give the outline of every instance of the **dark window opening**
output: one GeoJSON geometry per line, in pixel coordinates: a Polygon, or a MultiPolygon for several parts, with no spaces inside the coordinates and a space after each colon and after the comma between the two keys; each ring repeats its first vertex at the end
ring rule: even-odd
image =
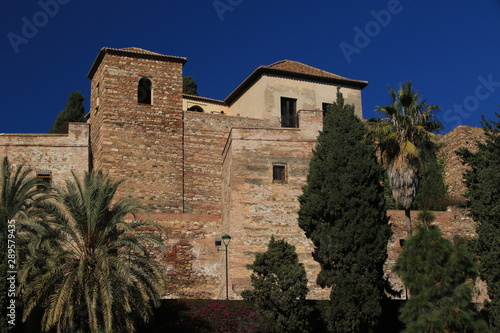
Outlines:
{"type": "Polygon", "coordinates": [[[37,174],[37,178],[41,180],[42,180],[41,184],[37,185],[37,189],[41,190],[45,190],[49,188],[51,184],[52,180],[52,175],[51,171],[38,171],[37,174]]]}
{"type": "Polygon", "coordinates": [[[277,163],[273,164],[273,182],[280,183],[285,183],[286,181],[286,164],[280,163],[277,163]]]}
{"type": "Polygon", "coordinates": [[[194,105],[187,109],[188,111],[203,112],[204,112],[203,108],[202,107],[198,105],[194,105]]]}
{"type": "Polygon", "coordinates": [[[323,122],[324,120],[325,119],[327,114],[333,106],[333,103],[322,103],[323,117],[323,122]]]}
{"type": "Polygon", "coordinates": [[[145,104],[151,104],[152,98],[152,85],[151,81],[147,78],[141,78],[138,83],[138,103],[145,104]]]}
{"type": "Polygon", "coordinates": [[[322,109],[324,112],[325,115],[333,105],[333,103],[322,103],[322,109]]]}
{"type": "Polygon", "coordinates": [[[296,99],[282,97],[281,100],[281,125],[282,127],[286,127],[297,128],[298,126],[298,121],[296,109],[296,99]]]}

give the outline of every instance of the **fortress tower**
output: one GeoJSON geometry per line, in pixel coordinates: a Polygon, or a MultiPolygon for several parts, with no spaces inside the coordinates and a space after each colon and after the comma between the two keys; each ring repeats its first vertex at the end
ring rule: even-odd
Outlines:
{"type": "Polygon", "coordinates": [[[91,80],[91,102],[90,119],[92,160],[93,168],[105,170],[115,179],[126,178],[127,182],[121,189],[121,195],[139,198],[147,207],[150,212],[165,213],[183,212],[183,155],[182,70],[187,58],[168,56],[136,48],[114,49],[105,47],[101,49],[90,70],[88,76],[91,80]]]}

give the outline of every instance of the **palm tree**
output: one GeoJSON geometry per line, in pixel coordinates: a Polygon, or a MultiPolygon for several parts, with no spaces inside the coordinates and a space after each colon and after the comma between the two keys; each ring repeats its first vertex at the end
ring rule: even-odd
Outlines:
{"type": "Polygon", "coordinates": [[[147,322],[152,314],[153,306],[157,306],[164,287],[164,280],[159,268],[151,258],[148,245],[161,243],[160,235],[150,232],[153,223],[136,220],[136,214],[142,210],[139,202],[131,198],[114,199],[116,191],[122,180],[114,182],[101,172],[86,172],[82,183],[73,173],[73,179],[66,181],[66,189],[60,191],[57,203],[50,212],[51,218],[44,221],[28,221],[22,224],[28,254],[22,265],[19,276],[21,289],[25,307],[24,320],[37,308],[43,307],[42,328],[46,332],[56,327],[57,332],[72,332],[80,330],[86,332],[133,332],[138,321],[147,322]],[[135,222],[125,222],[128,217],[133,218],[135,222]]]}
{"type": "Polygon", "coordinates": [[[35,212],[34,208],[37,207],[37,204],[48,198],[49,195],[45,192],[45,187],[46,183],[41,179],[35,177],[31,177],[30,174],[34,169],[27,167],[23,164],[17,166],[13,172],[13,168],[9,161],[7,156],[5,156],[0,167],[0,212],[2,215],[2,221],[8,219],[12,219],[18,216],[27,217],[35,212]]]}
{"type": "Polygon", "coordinates": [[[421,101],[418,92],[414,90],[410,80],[399,86],[398,92],[389,87],[392,100],[392,105],[377,107],[376,111],[384,115],[383,119],[378,119],[371,133],[378,146],[383,164],[386,169],[393,196],[396,202],[405,212],[409,238],[412,234],[412,229],[410,211],[410,207],[415,197],[419,179],[419,173],[427,156],[435,153],[437,147],[434,141],[437,132],[444,128],[442,123],[438,121],[435,114],[440,108],[436,105],[428,105],[421,101]]]}
{"type": "MultiPolygon", "coordinates": [[[[0,306],[4,309],[6,297],[6,293],[7,253],[7,225],[8,221],[20,217],[27,217],[36,214],[38,206],[49,196],[42,189],[44,184],[43,180],[30,176],[32,169],[27,167],[23,164],[19,165],[15,169],[10,163],[6,155],[1,162],[0,169],[0,242],[1,246],[0,257],[1,282],[0,283],[0,306]]],[[[6,317],[2,316],[0,320],[0,326],[3,330],[6,325],[6,317]]]]}

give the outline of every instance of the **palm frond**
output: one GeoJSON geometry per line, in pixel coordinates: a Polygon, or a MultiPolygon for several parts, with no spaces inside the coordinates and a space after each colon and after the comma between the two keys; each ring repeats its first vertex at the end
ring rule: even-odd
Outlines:
{"type": "Polygon", "coordinates": [[[60,197],[51,209],[50,218],[44,224],[33,221],[24,223],[25,238],[34,245],[28,247],[25,264],[20,274],[24,291],[23,297],[27,304],[25,317],[45,299],[49,300],[43,318],[43,325],[46,330],[56,327],[58,331],[77,330],[96,332],[100,330],[123,332],[133,332],[136,316],[146,320],[152,315],[151,303],[158,304],[158,299],[163,291],[164,279],[158,266],[150,258],[149,248],[146,244],[163,245],[158,232],[160,228],[153,223],[146,221],[127,222],[124,218],[135,217],[141,206],[137,201],[129,198],[116,200],[115,195],[118,187],[123,181],[112,181],[101,172],[90,172],[85,174],[81,182],[74,174],[73,179],[66,182],[66,189],[59,192],[60,197]],[[41,266],[39,260],[43,258],[50,266],[50,272],[47,266],[41,266]],[[86,311],[76,311],[79,303],[86,311]]]}

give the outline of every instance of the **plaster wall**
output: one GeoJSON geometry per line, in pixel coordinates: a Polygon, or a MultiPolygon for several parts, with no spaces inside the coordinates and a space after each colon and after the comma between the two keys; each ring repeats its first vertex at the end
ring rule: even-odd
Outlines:
{"type": "MultiPolygon", "coordinates": [[[[297,99],[297,110],[322,110],[322,103],[331,103],[336,100],[337,86],[332,84],[274,76],[266,74],[261,77],[237,100],[231,105],[230,109],[231,114],[266,119],[270,119],[279,123],[281,116],[281,97],[284,97],[297,99]]],[[[361,118],[362,114],[361,91],[358,89],[350,88],[341,86],[340,90],[343,94],[347,104],[354,104],[356,115],[361,118]]]]}

